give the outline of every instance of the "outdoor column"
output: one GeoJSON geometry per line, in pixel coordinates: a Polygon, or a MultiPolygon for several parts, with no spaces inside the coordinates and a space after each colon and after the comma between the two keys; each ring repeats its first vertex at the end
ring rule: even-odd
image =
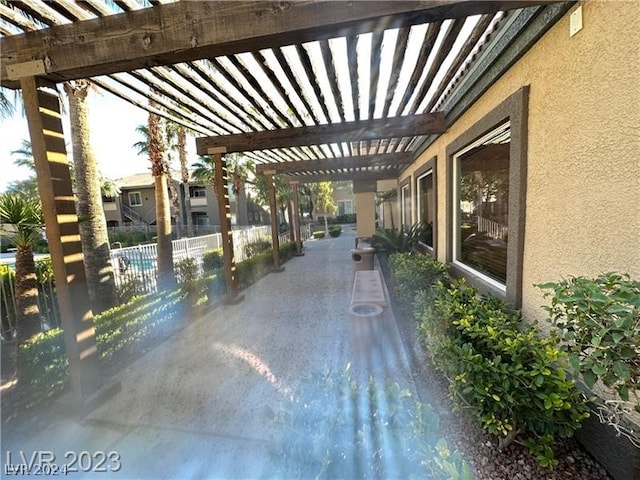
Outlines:
{"type": "Polygon", "coordinates": [[[226,152],[226,147],[209,148],[208,153],[214,156],[215,187],[219,212],[223,252],[223,258],[225,279],[227,290],[225,303],[232,304],[242,301],[244,297],[238,295],[237,288],[235,281],[235,262],[233,240],[233,233],[231,227],[231,216],[228,189],[228,180],[226,164],[226,160],[222,157],[222,153],[226,152]]]}
{"type": "Polygon", "coordinates": [[[291,186],[293,195],[293,213],[292,217],[294,224],[294,239],[296,246],[296,255],[300,256],[304,255],[302,252],[302,246],[300,226],[299,209],[299,194],[298,189],[299,181],[292,180],[288,181],[291,186]]]}
{"type": "Polygon", "coordinates": [[[373,180],[362,180],[353,182],[353,190],[355,195],[357,218],[356,222],[357,238],[370,237],[375,233],[375,208],[377,181],[373,180]]]}
{"type": "Polygon", "coordinates": [[[104,389],[95,337],[95,332],[85,273],[82,248],[67,156],[57,93],[39,90],[34,77],[23,77],[20,81],[31,141],[36,170],[38,187],[45,222],[47,239],[53,266],[56,285],[56,295],[58,300],[73,389],[84,402],[86,411],[93,408],[119,389],[119,382],[104,389]]]}
{"type": "Polygon", "coordinates": [[[268,193],[271,215],[272,245],[273,265],[273,272],[281,272],[285,269],[280,264],[279,247],[279,233],[277,217],[277,207],[274,175],[276,171],[270,170],[263,172],[266,178],[268,190],[268,193]]]}

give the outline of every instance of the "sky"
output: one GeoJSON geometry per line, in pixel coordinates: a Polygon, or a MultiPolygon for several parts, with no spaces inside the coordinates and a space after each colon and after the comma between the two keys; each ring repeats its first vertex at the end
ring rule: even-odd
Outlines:
{"type": "MultiPolygon", "coordinates": [[[[101,90],[97,92],[91,91],[88,101],[89,114],[90,139],[101,173],[106,177],[113,180],[129,175],[148,171],[150,164],[146,157],[138,155],[132,145],[142,139],[135,130],[138,125],[146,124],[148,116],[147,112],[120,99],[110,93],[101,90]]],[[[0,192],[5,190],[9,183],[29,177],[30,171],[23,167],[16,167],[13,163],[15,156],[10,153],[20,148],[23,139],[30,140],[27,122],[18,107],[13,119],[0,119],[0,192]]],[[[67,147],[67,155],[72,158],[70,141],[71,137],[68,117],[64,116],[63,125],[67,147]]],[[[189,151],[189,164],[196,160],[194,139],[189,137],[187,146],[189,151]]],[[[8,97],[13,98],[12,92],[8,91],[8,97]]]]}

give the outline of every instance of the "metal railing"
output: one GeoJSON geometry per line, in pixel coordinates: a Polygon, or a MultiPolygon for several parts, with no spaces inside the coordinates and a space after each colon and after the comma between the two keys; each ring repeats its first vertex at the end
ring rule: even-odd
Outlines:
{"type": "Polygon", "coordinates": [[[477,232],[485,232],[490,237],[498,239],[504,239],[508,231],[508,227],[492,220],[483,217],[477,216],[477,232]]]}

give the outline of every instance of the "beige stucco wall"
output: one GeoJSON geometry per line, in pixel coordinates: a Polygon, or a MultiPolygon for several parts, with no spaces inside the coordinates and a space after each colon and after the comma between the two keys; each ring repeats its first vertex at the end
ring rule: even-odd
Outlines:
{"type": "Polygon", "coordinates": [[[569,12],[548,32],[444,134],[406,171],[410,174],[432,157],[437,155],[438,187],[438,257],[444,261],[447,241],[446,223],[446,196],[449,181],[446,177],[446,146],[511,94],[530,84],[526,221],[523,276],[523,312],[526,318],[539,318],[545,314],[539,307],[545,302],[533,284],[570,275],[595,275],[608,271],[624,271],[640,279],[640,28],[640,2],[591,2],[583,3],[583,30],[573,37],[569,37],[569,12]]]}

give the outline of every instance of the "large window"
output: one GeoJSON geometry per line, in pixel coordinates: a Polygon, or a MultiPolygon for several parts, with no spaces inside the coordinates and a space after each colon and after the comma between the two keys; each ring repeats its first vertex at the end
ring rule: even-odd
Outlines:
{"type": "Polygon", "coordinates": [[[429,169],[424,173],[418,176],[416,181],[417,205],[417,221],[424,222],[427,226],[426,234],[422,240],[427,245],[433,249],[434,243],[435,209],[436,209],[435,200],[434,178],[433,169],[429,169]]]}
{"type": "Polygon", "coordinates": [[[142,204],[141,193],[139,192],[129,192],[128,196],[129,198],[129,205],[133,207],[136,206],[141,206],[142,204]]]}
{"type": "Polygon", "coordinates": [[[447,179],[449,186],[447,190],[447,246],[446,258],[451,264],[450,272],[456,276],[463,276],[483,293],[491,293],[503,298],[516,308],[521,307],[526,213],[528,106],[529,88],[525,86],[508,97],[447,145],[447,179]]]}
{"type": "Polygon", "coordinates": [[[454,211],[454,261],[467,268],[471,268],[501,288],[506,288],[507,274],[507,258],[509,215],[509,172],[510,124],[505,123],[455,154],[453,167],[455,196],[457,207],[454,211]]]}

